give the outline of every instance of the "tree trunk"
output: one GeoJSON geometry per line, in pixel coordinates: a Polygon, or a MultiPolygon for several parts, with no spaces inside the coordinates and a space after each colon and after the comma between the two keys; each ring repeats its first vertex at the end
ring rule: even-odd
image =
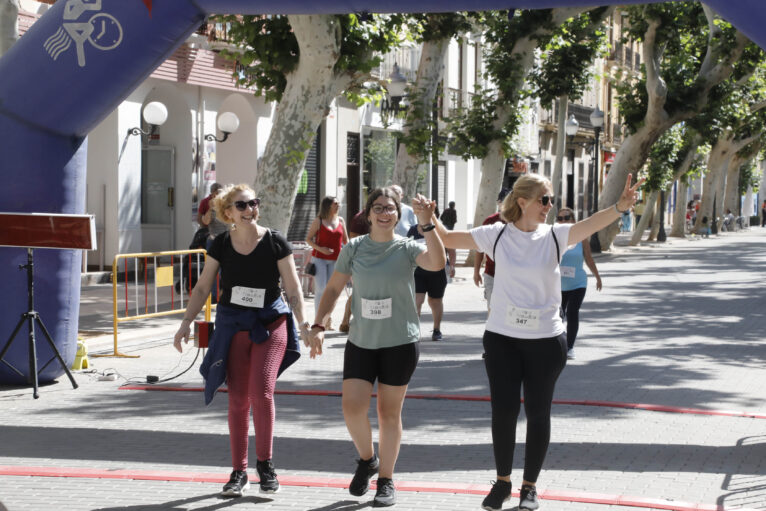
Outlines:
{"type": "Polygon", "coordinates": [[[658,193],[657,191],[652,191],[646,201],[646,206],[644,212],[639,221],[629,244],[632,246],[638,245],[642,237],[644,232],[649,225],[652,218],[653,205],[655,204],[658,193]]]}
{"type": "Polygon", "coordinates": [[[319,125],[326,114],[332,101],[352,82],[349,76],[335,74],[334,66],[340,54],[339,22],[335,16],[321,15],[290,15],[289,19],[299,44],[301,57],[298,66],[287,78],[287,83],[282,99],[279,103],[272,128],[265,148],[261,165],[256,174],[254,185],[257,194],[267,200],[261,212],[259,223],[287,232],[294,201],[309,149],[312,145],[319,125]]]}
{"type": "Polygon", "coordinates": [[[562,180],[563,174],[563,163],[564,153],[566,149],[566,128],[568,99],[568,95],[564,94],[557,99],[559,107],[557,122],[556,153],[552,178],[553,193],[557,202],[549,211],[546,222],[552,225],[559,210],[562,206],[563,184],[562,180]]]}
{"type": "Polygon", "coordinates": [[[739,178],[742,166],[750,162],[761,150],[763,143],[758,143],[752,151],[748,151],[748,155],[743,157],[738,154],[733,157],[729,165],[724,196],[723,213],[728,209],[736,216],[739,216],[741,197],[739,191],[739,178]]]}
{"type": "Polygon", "coordinates": [[[650,233],[647,239],[649,241],[656,241],[659,232],[660,222],[660,216],[659,212],[662,205],[662,196],[659,192],[655,192],[657,196],[651,212],[651,226],[650,233]]]}
{"type": "MultiPolygon", "coordinates": [[[[677,123],[692,117],[707,105],[709,91],[731,75],[734,63],[740,58],[749,40],[741,33],[737,32],[734,49],[722,49],[720,37],[710,37],[706,54],[703,60],[698,77],[699,88],[694,96],[687,98],[688,108],[677,110],[671,118],[664,108],[667,97],[667,86],[660,73],[661,48],[656,46],[656,35],[658,30],[662,28],[658,20],[649,20],[643,43],[642,52],[644,62],[648,100],[647,111],[642,122],[634,134],[628,136],[618,151],[599,201],[599,208],[602,209],[615,203],[622,193],[628,174],[634,173],[644,165],[653,144],[667,130],[677,123]]],[[[611,226],[599,232],[602,250],[608,250],[620,228],[616,226],[611,226]]],[[[711,33],[717,30],[714,21],[714,12],[703,4],[711,33]]]]}
{"type": "Polygon", "coordinates": [[[473,225],[480,226],[488,216],[494,213],[497,210],[496,203],[497,196],[502,186],[503,174],[506,160],[502,144],[498,141],[492,141],[489,145],[489,150],[486,156],[482,160],[482,169],[476,206],[473,225]]]}
{"type": "MultiPolygon", "coordinates": [[[[474,226],[481,225],[486,217],[495,212],[496,208],[496,197],[501,188],[505,166],[504,141],[494,139],[488,145],[487,153],[482,160],[482,174],[474,217],[474,226]]],[[[518,40],[510,51],[509,59],[518,61],[519,68],[515,73],[517,82],[516,89],[521,91],[529,71],[534,63],[536,47],[538,43],[537,39],[562,24],[565,20],[578,15],[587,9],[580,7],[572,8],[556,8],[551,11],[551,23],[538,27],[529,34],[518,40]]],[[[493,125],[495,129],[501,130],[514,110],[518,108],[518,103],[509,99],[509,103],[496,111],[496,119],[493,125]]]]}
{"type": "Polygon", "coordinates": [[[673,216],[673,224],[669,236],[683,238],[685,237],[686,213],[686,198],[688,190],[688,185],[685,180],[682,179],[678,181],[679,184],[677,198],[683,198],[683,203],[679,204],[679,201],[676,202],[676,209],[673,216]]]}
{"type": "MultiPolygon", "coordinates": [[[[412,88],[416,91],[417,100],[410,104],[406,117],[407,121],[403,130],[405,136],[413,129],[421,128],[432,115],[432,107],[444,70],[444,64],[449,46],[449,39],[436,40],[423,43],[416,81],[412,88]],[[417,113],[416,109],[424,109],[417,113]]],[[[409,154],[405,143],[398,146],[396,163],[393,178],[394,183],[398,184],[402,187],[405,197],[411,197],[415,195],[418,171],[421,161],[421,154],[409,154]]],[[[444,209],[445,205],[439,204],[440,210],[444,209]]]]}
{"type": "Polygon", "coordinates": [[[0,0],[0,57],[7,52],[19,38],[18,27],[18,20],[19,4],[18,0],[0,0]]]}

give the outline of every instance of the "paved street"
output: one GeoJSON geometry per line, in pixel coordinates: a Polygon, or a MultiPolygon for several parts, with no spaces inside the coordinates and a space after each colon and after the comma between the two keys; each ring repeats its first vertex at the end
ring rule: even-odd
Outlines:
{"type": "MultiPolygon", "coordinates": [[[[762,274],[766,264],[766,229],[753,230],[694,240],[672,240],[665,245],[623,246],[596,259],[605,287],[599,294],[591,278],[583,309],[575,360],[570,360],[557,386],[551,445],[540,479],[541,509],[565,511],[647,509],[766,509],[766,291],[762,274]]],[[[259,495],[256,483],[243,499],[223,500],[217,495],[230,470],[225,394],[221,394],[205,409],[201,393],[191,390],[201,384],[193,347],[180,356],[169,344],[179,320],[164,318],[120,325],[120,350],[141,358],[89,358],[92,371],[75,373],[81,388],[73,389],[65,376],[40,390],[40,399],[33,401],[31,389],[0,387],[0,502],[9,510],[278,510],[349,511],[370,508],[372,495],[354,499],[343,489],[355,467],[354,450],[343,423],[339,396],[344,335],[331,332],[325,354],[315,361],[303,356],[278,382],[274,460],[283,488],[277,495],[259,495]],[[188,370],[165,384],[190,391],[168,392],[120,389],[125,383],[144,384],[147,376],[171,377],[188,370]],[[117,381],[98,381],[100,372],[117,372],[117,381]]],[[[470,268],[458,268],[458,280],[449,285],[445,299],[444,342],[430,342],[431,314],[424,305],[422,354],[409,393],[404,408],[404,435],[396,476],[399,510],[477,510],[494,476],[489,423],[488,387],[481,357],[481,339],[486,311],[481,291],[473,285],[470,268]]],[[[81,323],[91,353],[111,351],[111,286],[83,287],[81,323]]],[[[521,415],[513,475],[514,494],[521,483],[526,422],[521,415]]],[[[344,296],[333,319],[339,325],[344,296]]],[[[517,497],[503,509],[516,509],[517,497]]]]}

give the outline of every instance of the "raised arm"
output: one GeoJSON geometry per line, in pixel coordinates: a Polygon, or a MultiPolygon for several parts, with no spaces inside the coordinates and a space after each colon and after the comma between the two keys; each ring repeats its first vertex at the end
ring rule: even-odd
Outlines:
{"type": "Polygon", "coordinates": [[[415,212],[426,242],[426,250],[417,256],[416,263],[425,270],[431,271],[435,271],[443,269],[446,263],[446,255],[442,241],[436,233],[435,227],[427,226],[435,215],[434,214],[436,203],[419,194],[413,199],[413,208],[415,212]]]}
{"type": "Polygon", "coordinates": [[[622,195],[615,205],[608,207],[573,225],[569,233],[569,237],[567,245],[571,246],[590,237],[593,234],[612,224],[621,217],[622,213],[630,209],[635,203],[637,199],[637,190],[645,180],[641,179],[633,186],[631,186],[632,177],[629,173],[622,195]]]}
{"type": "Polygon", "coordinates": [[[478,250],[478,247],[469,231],[465,230],[448,230],[434,214],[431,220],[436,226],[436,231],[441,239],[444,246],[450,249],[465,249],[478,250]]]}

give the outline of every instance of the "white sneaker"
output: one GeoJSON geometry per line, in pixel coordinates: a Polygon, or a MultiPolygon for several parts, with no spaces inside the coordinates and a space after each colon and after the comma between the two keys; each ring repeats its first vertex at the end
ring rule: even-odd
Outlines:
{"type": "Polygon", "coordinates": [[[574,348],[572,348],[567,351],[567,358],[570,359],[574,359],[576,358],[574,348]]]}

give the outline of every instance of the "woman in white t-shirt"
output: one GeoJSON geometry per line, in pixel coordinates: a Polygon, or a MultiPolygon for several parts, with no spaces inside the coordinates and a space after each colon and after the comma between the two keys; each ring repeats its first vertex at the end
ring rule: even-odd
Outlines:
{"type": "Polygon", "coordinates": [[[517,180],[511,193],[502,203],[500,214],[507,224],[499,223],[478,227],[468,231],[449,231],[435,219],[438,233],[447,248],[474,249],[489,255],[495,262],[495,280],[491,298],[492,307],[487,322],[483,342],[486,356],[485,361],[490,387],[492,407],[492,435],[497,474],[497,481],[483,503],[483,509],[498,511],[511,495],[510,476],[515,445],[515,435],[522,386],[527,420],[526,451],[523,482],[520,492],[520,509],[535,509],[539,508],[535,486],[550,441],[550,414],[555,383],[566,362],[566,332],[559,314],[561,292],[560,257],[567,249],[613,223],[635,203],[637,189],[641,182],[631,187],[630,175],[618,203],[578,223],[549,225],[545,222],[554,200],[550,181],[541,175],[527,174],[517,180]]]}

